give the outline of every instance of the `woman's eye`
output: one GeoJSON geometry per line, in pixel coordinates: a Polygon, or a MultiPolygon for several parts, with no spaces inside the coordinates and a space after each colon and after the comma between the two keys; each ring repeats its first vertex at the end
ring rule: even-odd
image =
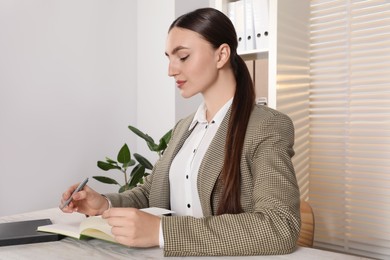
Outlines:
{"type": "Polygon", "coordinates": [[[188,55],[187,55],[183,57],[180,57],[180,61],[184,61],[190,56],[188,55]]]}

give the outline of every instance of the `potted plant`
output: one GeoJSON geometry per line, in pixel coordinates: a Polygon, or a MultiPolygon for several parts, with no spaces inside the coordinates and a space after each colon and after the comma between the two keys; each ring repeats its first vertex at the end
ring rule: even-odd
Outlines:
{"type": "MultiPolygon", "coordinates": [[[[97,166],[104,171],[117,170],[123,173],[125,183],[121,184],[112,178],[103,176],[93,176],[94,179],[102,183],[120,185],[119,193],[133,188],[140,184],[142,184],[145,176],[149,175],[151,170],[153,169],[153,164],[143,156],[137,153],[132,154],[126,142],[119,151],[117,156],[117,160],[110,159],[109,157],[105,157],[105,161],[98,161],[97,166]],[[132,169],[130,173],[128,173],[129,169],[132,169]]],[[[161,157],[166,148],[171,136],[172,129],[170,130],[160,139],[158,144],[148,135],[131,125],[127,127],[136,135],[145,140],[150,151],[155,152],[161,157]]]]}

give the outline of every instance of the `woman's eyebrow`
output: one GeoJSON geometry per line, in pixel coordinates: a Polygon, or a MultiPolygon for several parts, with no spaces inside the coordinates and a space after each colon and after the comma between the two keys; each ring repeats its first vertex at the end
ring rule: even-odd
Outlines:
{"type": "MultiPolygon", "coordinates": [[[[179,50],[188,49],[190,48],[182,46],[178,46],[174,48],[171,53],[173,55],[179,51],[179,50]]],[[[168,58],[169,56],[169,55],[166,51],[165,54],[168,58]]]]}

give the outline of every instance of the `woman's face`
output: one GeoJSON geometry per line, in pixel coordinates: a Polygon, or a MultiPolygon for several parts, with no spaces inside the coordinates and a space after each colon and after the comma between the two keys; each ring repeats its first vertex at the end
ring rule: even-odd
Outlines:
{"type": "Polygon", "coordinates": [[[188,98],[200,93],[204,95],[213,85],[216,81],[218,71],[217,66],[218,56],[217,52],[208,41],[204,40],[200,34],[190,30],[174,27],[168,34],[166,45],[166,55],[169,60],[168,75],[175,78],[176,84],[180,90],[183,97],[188,98]]]}

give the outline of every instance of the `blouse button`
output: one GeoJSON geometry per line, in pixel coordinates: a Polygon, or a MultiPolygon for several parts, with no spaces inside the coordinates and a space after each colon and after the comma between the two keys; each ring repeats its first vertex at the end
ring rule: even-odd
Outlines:
{"type": "Polygon", "coordinates": [[[189,204],[187,204],[187,208],[190,208],[192,206],[189,204]]]}

